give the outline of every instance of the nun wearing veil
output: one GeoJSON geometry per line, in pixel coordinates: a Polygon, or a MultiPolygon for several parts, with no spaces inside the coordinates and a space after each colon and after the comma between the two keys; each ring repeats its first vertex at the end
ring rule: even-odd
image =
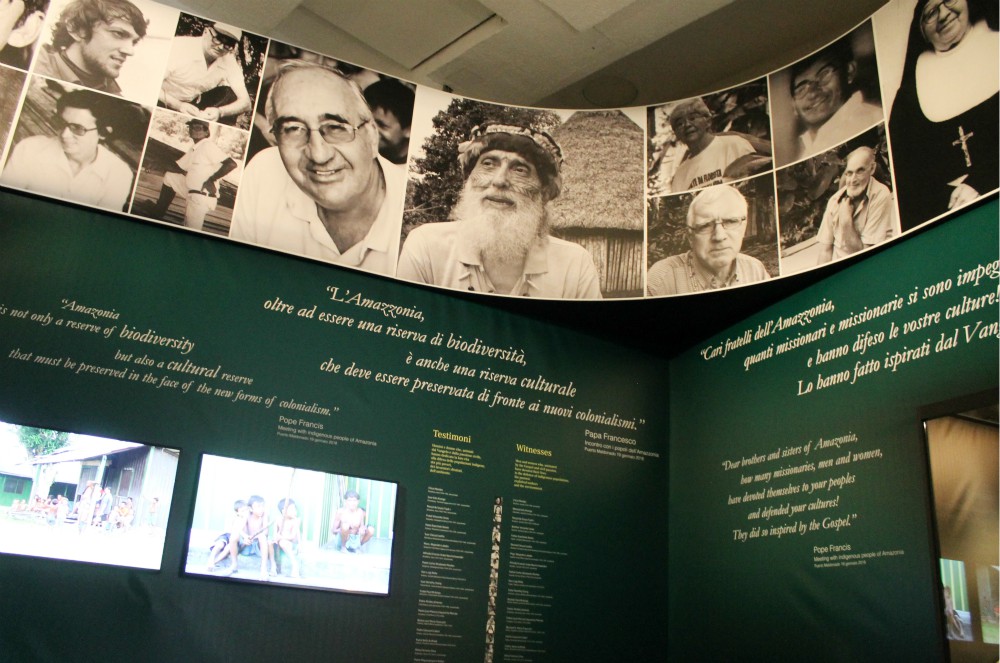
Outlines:
{"type": "Polygon", "coordinates": [[[891,110],[889,128],[902,230],[908,230],[931,218],[969,203],[998,187],[998,91],[1000,87],[1000,40],[998,36],[998,0],[918,0],[909,30],[901,82],[891,110]]]}

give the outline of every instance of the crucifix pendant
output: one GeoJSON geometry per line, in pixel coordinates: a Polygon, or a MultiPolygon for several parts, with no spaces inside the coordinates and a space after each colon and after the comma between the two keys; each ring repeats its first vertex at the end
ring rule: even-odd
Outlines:
{"type": "Polygon", "coordinates": [[[967,144],[969,139],[974,136],[974,132],[965,133],[963,127],[959,126],[958,131],[958,139],[952,142],[952,146],[960,146],[964,156],[966,166],[971,168],[972,164],[971,158],[967,144]]]}

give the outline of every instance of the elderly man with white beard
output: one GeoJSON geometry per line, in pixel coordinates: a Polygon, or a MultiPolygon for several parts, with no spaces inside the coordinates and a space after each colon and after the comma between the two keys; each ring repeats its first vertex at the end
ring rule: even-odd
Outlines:
{"type": "Polygon", "coordinates": [[[525,127],[506,125],[490,125],[473,129],[469,140],[458,147],[465,184],[448,222],[426,224],[412,231],[406,239],[398,263],[397,274],[399,278],[461,290],[529,297],[572,299],[597,299],[601,297],[598,275],[590,254],[579,245],[549,235],[546,205],[560,194],[562,155],[559,146],[547,133],[525,127]]]}

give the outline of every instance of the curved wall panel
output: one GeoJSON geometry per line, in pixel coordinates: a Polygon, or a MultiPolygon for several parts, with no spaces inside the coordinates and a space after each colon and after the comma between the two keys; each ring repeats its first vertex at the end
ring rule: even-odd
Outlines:
{"type": "Polygon", "coordinates": [[[440,92],[144,0],[138,0],[112,21],[118,30],[105,47],[73,39],[59,26],[71,17],[73,4],[52,2],[37,42],[0,53],[0,137],[4,142],[2,185],[404,280],[486,294],[588,300],[670,296],[740,286],[797,273],[892,240],[997,190],[998,65],[997,3],[896,0],[810,56],[742,85],[648,107],[581,111],[504,106],[440,92]],[[365,91],[366,105],[340,80],[316,66],[335,68],[365,91]]]}

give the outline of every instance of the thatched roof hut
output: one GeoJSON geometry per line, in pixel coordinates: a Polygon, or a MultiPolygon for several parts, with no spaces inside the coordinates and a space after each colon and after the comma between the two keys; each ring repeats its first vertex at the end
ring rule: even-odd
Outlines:
{"type": "Polygon", "coordinates": [[[562,195],[550,205],[553,214],[552,227],[558,230],[572,228],[628,230],[642,231],[644,222],[642,157],[644,136],[642,129],[620,111],[581,111],[574,114],[552,133],[562,149],[564,158],[562,195]]]}
{"type": "Polygon", "coordinates": [[[601,278],[601,289],[605,296],[641,296],[644,216],[643,201],[643,130],[620,111],[578,111],[552,133],[564,152],[563,194],[550,204],[552,234],[580,243],[592,254],[601,278]]]}

